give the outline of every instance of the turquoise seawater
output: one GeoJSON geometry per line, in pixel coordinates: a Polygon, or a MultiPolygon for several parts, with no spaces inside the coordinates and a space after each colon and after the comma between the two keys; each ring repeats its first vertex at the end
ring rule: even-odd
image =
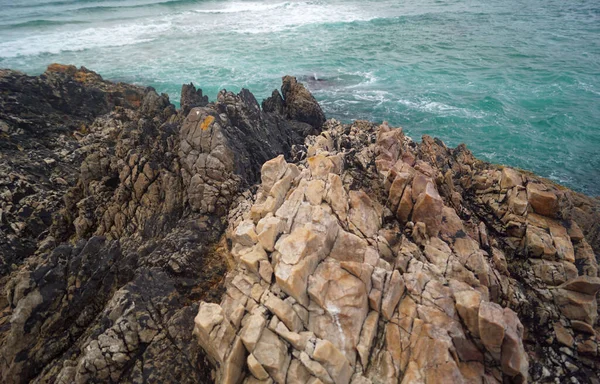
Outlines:
{"type": "Polygon", "coordinates": [[[527,169],[588,194],[600,195],[600,0],[406,0],[220,1],[168,0],[0,0],[0,67],[18,69],[31,74],[41,73],[50,62],[80,64],[101,73],[105,78],[154,86],[177,102],[182,83],[192,81],[213,99],[220,88],[237,91],[244,86],[254,92],[259,101],[280,85],[281,75],[292,74],[305,81],[322,105],[328,116],[347,122],[355,119],[384,120],[401,127],[416,140],[423,134],[438,136],[452,146],[464,142],[481,159],[527,169]]]}

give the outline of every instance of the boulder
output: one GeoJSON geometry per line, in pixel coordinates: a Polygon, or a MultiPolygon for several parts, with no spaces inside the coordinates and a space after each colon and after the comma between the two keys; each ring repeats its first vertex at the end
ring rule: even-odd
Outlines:
{"type": "Polygon", "coordinates": [[[479,319],[478,325],[480,338],[487,350],[495,354],[500,354],[504,339],[506,326],[503,310],[498,304],[487,302],[481,302],[478,315],[479,319]]]}
{"type": "Polygon", "coordinates": [[[527,184],[527,192],[528,202],[535,212],[541,215],[552,217],[557,217],[559,210],[558,199],[555,193],[542,189],[540,185],[531,182],[527,184]]]}
{"type": "Polygon", "coordinates": [[[296,77],[286,76],[282,80],[281,95],[283,95],[284,103],[284,112],[289,119],[296,120],[309,124],[319,131],[325,120],[325,116],[320,106],[310,92],[305,88],[303,84],[297,82],[296,77]]]}
{"type": "Polygon", "coordinates": [[[427,234],[430,236],[437,236],[439,232],[441,223],[443,204],[443,202],[432,182],[428,182],[420,194],[413,185],[413,197],[417,192],[417,198],[413,208],[412,219],[413,222],[421,222],[425,224],[427,229],[427,234]]]}

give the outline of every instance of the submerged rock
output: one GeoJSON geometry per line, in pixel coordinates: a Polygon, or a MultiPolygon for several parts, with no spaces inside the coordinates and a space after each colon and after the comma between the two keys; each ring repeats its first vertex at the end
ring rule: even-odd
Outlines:
{"type": "Polygon", "coordinates": [[[219,93],[213,104],[191,84],[183,86],[180,111],[152,89],[111,83],[87,69],[53,64],[38,78],[5,69],[0,72],[0,284],[6,294],[0,298],[0,376],[3,383],[58,382],[380,383],[461,382],[599,382],[598,309],[600,234],[600,202],[522,171],[478,161],[463,145],[453,150],[427,135],[417,144],[399,128],[359,121],[349,125],[326,119],[312,94],[291,76],[261,106],[249,91],[219,93]]]}

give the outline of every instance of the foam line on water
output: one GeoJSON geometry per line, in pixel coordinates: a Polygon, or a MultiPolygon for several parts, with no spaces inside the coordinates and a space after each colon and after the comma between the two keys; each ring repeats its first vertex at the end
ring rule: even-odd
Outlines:
{"type": "Polygon", "coordinates": [[[152,41],[171,28],[171,23],[161,23],[157,24],[134,24],[89,28],[79,31],[75,34],[71,31],[59,31],[47,33],[42,40],[38,35],[31,35],[10,41],[0,42],[0,51],[5,58],[24,56],[31,56],[46,53],[56,54],[61,52],[76,51],[98,48],[124,46],[152,41]]]}

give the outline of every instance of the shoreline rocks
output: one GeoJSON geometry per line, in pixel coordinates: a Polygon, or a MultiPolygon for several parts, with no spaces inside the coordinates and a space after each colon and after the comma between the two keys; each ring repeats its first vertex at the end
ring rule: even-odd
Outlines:
{"type": "Polygon", "coordinates": [[[0,370],[3,382],[82,382],[95,381],[142,382],[304,383],[455,382],[599,382],[598,257],[600,250],[600,202],[522,171],[478,161],[463,145],[453,149],[426,135],[418,144],[397,128],[360,121],[348,125],[327,119],[309,91],[293,77],[284,77],[282,87],[260,105],[249,91],[221,92],[213,104],[193,84],[183,85],[180,111],[152,89],[108,82],[89,70],[55,64],[37,78],[7,70],[0,70],[0,185],[0,287],[5,293],[0,300],[0,370]]]}

